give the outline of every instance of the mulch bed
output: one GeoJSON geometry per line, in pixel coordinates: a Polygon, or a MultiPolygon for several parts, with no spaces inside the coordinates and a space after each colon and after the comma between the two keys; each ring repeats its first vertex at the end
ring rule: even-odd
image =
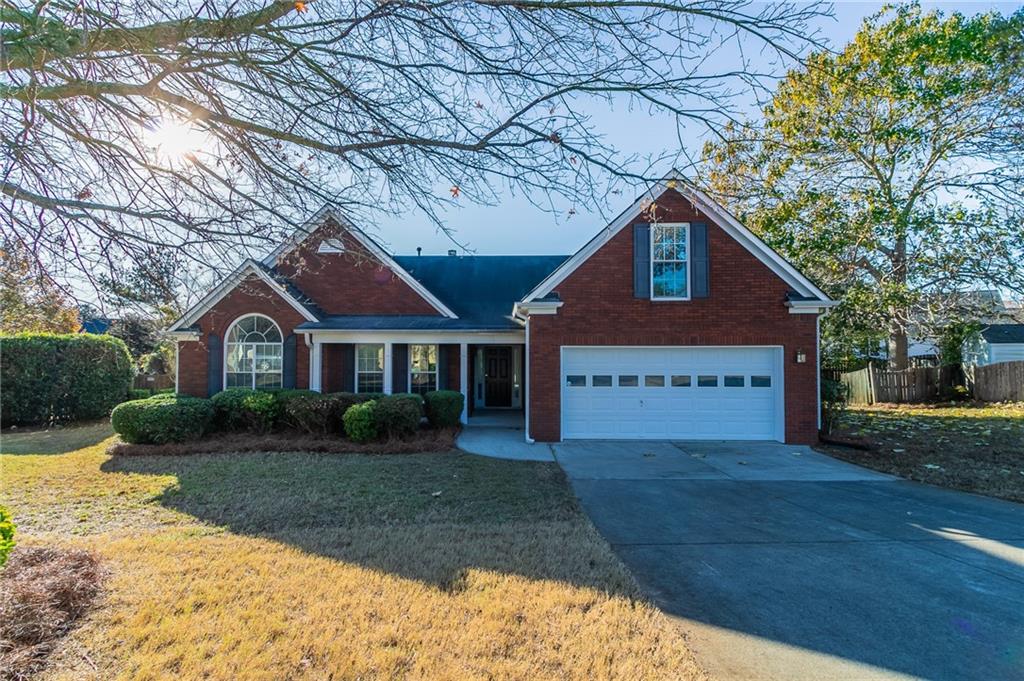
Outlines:
{"type": "Polygon", "coordinates": [[[191,442],[150,445],[131,444],[120,442],[111,445],[108,451],[113,455],[157,455],[174,456],[195,454],[264,452],[305,452],[335,454],[405,454],[449,451],[455,448],[457,429],[423,430],[409,438],[359,444],[345,439],[339,435],[329,435],[319,436],[295,433],[275,433],[265,434],[237,433],[219,434],[191,442]]]}
{"type": "Polygon", "coordinates": [[[94,602],[101,589],[103,570],[94,556],[87,551],[34,547],[17,547],[12,551],[8,563],[0,572],[0,679],[6,681],[27,679],[45,666],[47,658],[62,638],[86,612],[94,602]]]}

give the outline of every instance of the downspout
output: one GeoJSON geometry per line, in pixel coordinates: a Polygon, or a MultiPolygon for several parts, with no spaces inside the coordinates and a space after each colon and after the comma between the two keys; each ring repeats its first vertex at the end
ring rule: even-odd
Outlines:
{"type": "Polygon", "coordinates": [[[180,374],[180,341],[175,338],[175,393],[176,395],[180,394],[179,386],[180,374]]]}
{"type": "Polygon", "coordinates": [[[524,420],[525,422],[525,441],[529,444],[533,444],[534,440],[530,435],[530,405],[532,398],[530,387],[530,318],[528,314],[525,318],[524,384],[525,400],[524,420]]]}
{"type": "Polygon", "coordinates": [[[822,314],[816,315],[816,373],[817,395],[816,403],[817,405],[817,426],[819,433],[822,427],[821,412],[822,411],[821,404],[821,357],[820,334],[820,322],[823,315],[828,313],[827,307],[822,314]]]}

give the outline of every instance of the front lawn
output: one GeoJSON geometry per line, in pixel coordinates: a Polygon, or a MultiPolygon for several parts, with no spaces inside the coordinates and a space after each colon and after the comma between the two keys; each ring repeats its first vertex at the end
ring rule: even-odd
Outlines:
{"type": "Polygon", "coordinates": [[[13,509],[23,545],[56,545],[93,550],[109,572],[100,604],[55,652],[45,678],[78,679],[486,678],[644,679],[703,678],[675,626],[640,598],[630,576],[580,512],[556,465],[491,460],[453,452],[409,455],[344,455],[293,453],[168,456],[110,456],[104,443],[60,454],[0,456],[0,501],[13,509]]]}
{"type": "Polygon", "coordinates": [[[860,443],[868,447],[868,451],[823,444],[821,449],[833,456],[864,466],[910,479],[1016,501],[1024,503],[1024,403],[983,405],[880,405],[852,408],[844,415],[836,434],[838,438],[860,443]]]}

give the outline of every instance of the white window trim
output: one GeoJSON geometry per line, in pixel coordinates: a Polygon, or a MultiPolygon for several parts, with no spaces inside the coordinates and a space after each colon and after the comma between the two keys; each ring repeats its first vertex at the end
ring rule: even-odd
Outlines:
{"type": "MultiPolygon", "coordinates": [[[[284,341],[285,337],[281,328],[274,319],[262,313],[250,312],[239,316],[228,325],[223,337],[222,375],[221,390],[227,390],[227,380],[228,368],[227,364],[229,345],[237,344],[228,342],[228,338],[237,323],[247,317],[253,316],[262,317],[270,321],[277,329],[282,341],[278,343],[281,347],[282,356],[281,383],[283,388],[284,341]]],[[[255,386],[255,357],[254,360],[253,371],[250,372],[251,378],[251,382],[250,389],[257,389],[255,386]]],[[[244,343],[241,345],[264,345],[268,343],[244,343]]]]}
{"type": "MultiPolygon", "coordinates": [[[[379,346],[384,354],[384,358],[381,371],[382,385],[380,392],[387,392],[386,378],[389,364],[385,345],[384,343],[359,343],[355,345],[354,360],[354,393],[360,394],[359,385],[360,370],[359,367],[359,348],[366,346],[379,346]]],[[[365,373],[378,373],[376,372],[362,372],[365,373]]]]}
{"type": "Polygon", "coordinates": [[[407,358],[408,363],[407,372],[407,392],[411,393],[413,390],[413,385],[412,378],[413,374],[412,365],[412,348],[415,346],[434,346],[436,355],[435,368],[433,372],[428,371],[416,372],[422,374],[433,374],[435,379],[434,383],[435,387],[434,389],[437,390],[439,385],[440,349],[440,345],[433,343],[412,343],[408,345],[407,358]]]}
{"type": "Polygon", "coordinates": [[[650,300],[655,301],[691,301],[692,291],[691,229],[689,221],[679,223],[654,223],[650,224],[649,253],[649,272],[650,300]],[[673,296],[656,296],[654,290],[654,280],[653,276],[655,240],[654,231],[657,227],[668,228],[685,228],[685,238],[686,256],[685,260],[663,260],[658,262],[685,262],[686,268],[686,288],[687,296],[683,297],[673,296]]]}

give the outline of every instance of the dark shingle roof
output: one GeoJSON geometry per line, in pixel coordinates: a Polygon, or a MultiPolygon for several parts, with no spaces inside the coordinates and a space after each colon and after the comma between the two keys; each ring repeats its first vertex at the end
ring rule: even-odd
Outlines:
{"type": "Polygon", "coordinates": [[[994,344],[1019,343],[1024,343],[1024,324],[995,324],[989,326],[981,331],[983,338],[988,342],[994,344]]]}
{"type": "Polygon", "coordinates": [[[471,325],[475,328],[516,328],[516,323],[511,319],[512,305],[523,297],[569,257],[565,255],[541,255],[537,256],[398,256],[393,259],[458,315],[460,321],[471,325]]]}
{"type": "Polygon", "coordinates": [[[295,328],[302,330],[328,329],[333,330],[417,330],[421,331],[432,330],[438,331],[477,330],[505,330],[511,328],[520,328],[511,318],[494,320],[490,322],[460,318],[454,319],[437,315],[327,315],[318,322],[306,322],[295,328]]]}

